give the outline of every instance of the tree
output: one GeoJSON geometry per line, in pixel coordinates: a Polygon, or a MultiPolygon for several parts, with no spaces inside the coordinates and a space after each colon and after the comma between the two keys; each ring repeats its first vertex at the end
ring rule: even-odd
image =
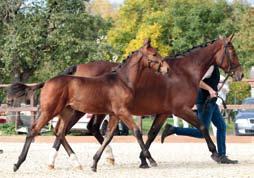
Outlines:
{"type": "Polygon", "coordinates": [[[253,36],[254,28],[254,8],[249,8],[243,13],[242,14],[241,12],[240,19],[237,24],[239,24],[239,31],[235,34],[235,38],[236,48],[237,53],[242,65],[243,65],[244,69],[250,69],[254,64],[254,34],[253,36]]]}
{"type": "Polygon", "coordinates": [[[150,0],[126,0],[123,6],[120,8],[118,16],[113,26],[108,33],[108,40],[111,45],[117,50],[121,52],[121,54],[126,56],[131,51],[135,50],[140,47],[143,42],[145,38],[151,38],[153,46],[157,47],[163,55],[167,55],[171,49],[168,45],[168,38],[167,35],[169,34],[164,32],[169,30],[165,28],[168,24],[167,19],[162,9],[163,4],[165,5],[164,1],[150,0]]]}
{"type": "Polygon", "coordinates": [[[13,81],[35,81],[44,80],[55,75],[64,70],[68,66],[92,60],[101,59],[101,57],[109,58],[111,54],[110,51],[107,53],[109,46],[104,43],[103,38],[111,24],[98,16],[93,16],[87,13],[84,0],[51,0],[34,2],[17,0],[12,1],[0,2],[1,16],[1,28],[0,33],[1,37],[0,64],[3,68],[0,72],[5,76],[2,82],[13,81]]]}
{"type": "Polygon", "coordinates": [[[17,0],[15,1],[5,1],[0,3],[0,7],[2,12],[1,19],[1,24],[2,28],[1,35],[1,62],[3,77],[2,81],[10,80],[14,81],[27,80],[31,74],[35,71],[37,65],[41,59],[42,53],[37,47],[42,43],[43,39],[43,34],[42,21],[40,20],[43,16],[41,9],[35,4],[29,7],[24,4],[24,1],[17,0]]]}
{"type": "Polygon", "coordinates": [[[115,18],[117,13],[117,9],[114,8],[111,3],[107,0],[93,0],[89,3],[88,4],[88,12],[94,15],[98,15],[102,17],[103,18],[107,19],[111,18],[115,18]]]}
{"type": "Polygon", "coordinates": [[[167,13],[172,15],[171,33],[171,44],[174,52],[179,52],[184,51],[191,48],[191,47],[205,43],[208,41],[215,39],[220,35],[226,35],[230,34],[234,32],[234,25],[231,20],[228,20],[230,17],[233,11],[232,7],[224,0],[215,1],[211,0],[169,0],[168,3],[167,13]]]}
{"type": "Polygon", "coordinates": [[[233,6],[228,4],[226,0],[221,0],[217,1],[211,0],[168,0],[164,1],[148,0],[126,0],[124,5],[120,8],[118,18],[115,22],[112,29],[108,33],[109,43],[123,54],[127,55],[131,51],[138,48],[144,39],[150,37],[152,40],[154,46],[158,48],[160,53],[164,56],[173,53],[184,51],[194,46],[202,44],[214,39],[221,35],[227,35],[233,33],[236,29],[233,22],[230,18],[233,12],[233,6]]]}

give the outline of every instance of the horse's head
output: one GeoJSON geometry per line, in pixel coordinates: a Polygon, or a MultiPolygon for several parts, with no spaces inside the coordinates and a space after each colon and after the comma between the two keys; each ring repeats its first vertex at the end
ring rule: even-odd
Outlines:
{"type": "Polygon", "coordinates": [[[162,57],[158,52],[156,49],[151,46],[151,41],[149,40],[145,40],[144,44],[138,51],[142,56],[141,58],[143,63],[146,67],[151,68],[163,74],[164,74],[168,73],[170,68],[168,64],[162,57]]]}
{"type": "Polygon", "coordinates": [[[235,51],[233,44],[232,45],[233,34],[228,37],[224,38],[220,38],[221,42],[221,48],[217,54],[216,57],[216,62],[224,71],[226,73],[233,77],[234,80],[239,81],[243,78],[243,70],[239,62],[238,57],[235,51]]]}

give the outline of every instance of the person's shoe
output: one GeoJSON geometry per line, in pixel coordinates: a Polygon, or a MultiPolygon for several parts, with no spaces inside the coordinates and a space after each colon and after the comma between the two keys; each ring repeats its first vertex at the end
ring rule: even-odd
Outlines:
{"type": "Polygon", "coordinates": [[[227,157],[228,156],[223,155],[219,157],[221,158],[220,159],[219,163],[222,164],[237,164],[238,162],[238,160],[232,160],[227,157]]]}
{"type": "Polygon", "coordinates": [[[166,137],[175,133],[175,130],[173,126],[169,124],[166,124],[166,125],[162,133],[161,138],[161,143],[164,143],[164,140],[166,137]]]}

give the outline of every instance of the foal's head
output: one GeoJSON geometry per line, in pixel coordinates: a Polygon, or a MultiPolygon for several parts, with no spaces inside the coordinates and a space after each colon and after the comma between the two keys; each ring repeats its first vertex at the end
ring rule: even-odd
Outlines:
{"type": "Polygon", "coordinates": [[[169,70],[170,68],[167,62],[163,60],[162,56],[158,53],[156,49],[151,46],[151,41],[149,40],[145,40],[144,44],[138,51],[142,57],[140,59],[144,66],[150,68],[151,68],[163,74],[165,74],[170,71],[169,70]]]}
{"type": "Polygon", "coordinates": [[[232,45],[233,34],[228,37],[219,39],[221,44],[221,48],[217,54],[216,63],[227,73],[231,76],[232,76],[234,80],[238,81],[242,79],[243,77],[243,70],[239,62],[238,57],[235,51],[233,44],[232,45]]]}

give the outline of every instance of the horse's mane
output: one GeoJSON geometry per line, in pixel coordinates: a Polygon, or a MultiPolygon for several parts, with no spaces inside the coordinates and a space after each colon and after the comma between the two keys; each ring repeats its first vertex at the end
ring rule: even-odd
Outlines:
{"type": "Polygon", "coordinates": [[[137,52],[140,50],[136,50],[136,51],[131,52],[126,58],[122,60],[122,62],[117,65],[117,66],[112,69],[112,72],[116,72],[117,70],[117,69],[121,68],[124,64],[126,64],[131,57],[137,52]]]}
{"type": "Polygon", "coordinates": [[[192,54],[192,52],[198,49],[206,47],[210,44],[212,44],[217,41],[217,39],[213,39],[215,40],[212,40],[200,45],[194,46],[191,48],[183,52],[179,53],[175,53],[169,56],[165,57],[165,60],[173,60],[178,59],[185,56],[192,54]]]}

